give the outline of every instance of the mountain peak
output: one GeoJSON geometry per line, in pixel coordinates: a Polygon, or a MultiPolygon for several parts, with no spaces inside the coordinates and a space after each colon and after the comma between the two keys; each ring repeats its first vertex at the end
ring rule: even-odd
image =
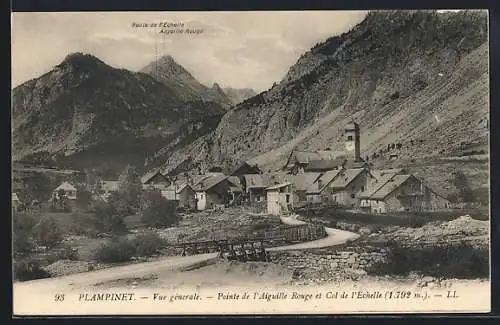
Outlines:
{"type": "Polygon", "coordinates": [[[170,64],[174,63],[177,64],[177,63],[174,58],[170,55],[162,55],[158,60],[158,64],[170,64]]]}
{"type": "Polygon", "coordinates": [[[79,65],[86,64],[105,64],[105,63],[95,56],[90,54],[86,54],[81,52],[75,52],[67,55],[63,61],[60,63],[63,64],[79,65]]]}
{"type": "Polygon", "coordinates": [[[212,89],[215,90],[223,92],[222,89],[218,83],[214,82],[212,86],[212,89]]]}

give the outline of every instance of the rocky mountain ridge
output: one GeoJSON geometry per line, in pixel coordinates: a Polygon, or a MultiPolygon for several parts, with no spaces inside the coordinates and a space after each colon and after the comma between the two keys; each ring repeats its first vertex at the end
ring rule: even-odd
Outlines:
{"type": "Polygon", "coordinates": [[[51,160],[59,163],[66,162],[74,167],[105,164],[112,168],[131,163],[142,166],[146,158],[160,148],[182,142],[186,146],[193,139],[203,135],[215,127],[226,109],[213,101],[187,100],[180,95],[180,88],[171,88],[157,81],[149,75],[111,67],[92,55],[80,53],[74,53],[69,55],[51,71],[38,78],[26,82],[14,89],[12,93],[12,128],[13,160],[31,161],[36,156],[38,161],[51,160]]]}
{"type": "Polygon", "coordinates": [[[150,63],[140,70],[140,72],[146,73],[167,86],[175,92],[181,99],[188,101],[198,100],[215,102],[217,103],[226,109],[229,109],[233,104],[225,94],[217,83],[214,83],[211,89],[202,84],[186,69],[177,63],[173,57],[169,55],[164,55],[156,61],[150,63]]]}
{"type": "Polygon", "coordinates": [[[226,95],[231,101],[233,105],[237,105],[245,100],[254,96],[258,94],[253,89],[249,88],[242,88],[238,89],[238,88],[225,87],[223,90],[226,95]]]}
{"type": "Polygon", "coordinates": [[[343,150],[343,129],[345,124],[353,120],[359,123],[361,128],[361,150],[364,158],[373,159],[388,158],[389,154],[402,158],[460,154],[467,150],[487,151],[489,133],[488,126],[488,17],[486,11],[467,11],[440,13],[433,11],[371,11],[362,22],[346,33],[333,37],[317,45],[302,56],[281,81],[268,90],[242,102],[226,113],[214,132],[193,142],[190,146],[179,151],[169,159],[173,161],[189,153],[201,163],[234,166],[247,159],[269,170],[280,168],[292,149],[309,150],[343,150]]]}

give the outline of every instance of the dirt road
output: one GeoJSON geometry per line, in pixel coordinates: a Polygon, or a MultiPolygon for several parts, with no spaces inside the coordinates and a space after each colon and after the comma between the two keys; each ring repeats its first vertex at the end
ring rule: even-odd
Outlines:
{"type": "MultiPolygon", "coordinates": [[[[217,258],[217,253],[211,253],[180,257],[169,257],[156,261],[120,266],[88,272],[53,278],[14,283],[14,288],[15,294],[26,294],[35,290],[52,290],[56,288],[69,291],[79,288],[96,286],[100,283],[109,282],[121,279],[139,279],[156,275],[165,274],[202,265],[213,264],[217,258]]],[[[348,240],[357,238],[360,235],[346,231],[329,228],[325,228],[328,235],[326,238],[298,244],[271,248],[267,249],[270,251],[277,251],[327,247],[342,244],[348,240]]],[[[282,217],[281,219],[284,224],[293,225],[298,225],[306,223],[293,217],[282,217]]]]}
{"type": "Polygon", "coordinates": [[[207,254],[201,254],[189,256],[169,257],[157,261],[140,263],[109,268],[88,272],[69,275],[60,277],[20,282],[14,284],[14,294],[21,294],[24,292],[33,292],[33,290],[55,290],[53,289],[69,291],[78,288],[95,286],[102,282],[107,282],[123,278],[142,278],[156,274],[167,273],[173,271],[178,271],[192,267],[198,264],[203,265],[215,261],[217,257],[217,253],[211,253],[207,254]]]}
{"type": "MultiPolygon", "coordinates": [[[[347,231],[341,230],[325,227],[327,237],[317,240],[297,244],[270,248],[266,250],[270,251],[274,251],[295,250],[313,248],[320,248],[333,246],[337,245],[342,244],[349,240],[353,240],[359,237],[358,234],[347,231]]],[[[281,221],[285,224],[290,225],[298,225],[305,224],[305,222],[297,219],[293,217],[281,217],[281,221]]]]}

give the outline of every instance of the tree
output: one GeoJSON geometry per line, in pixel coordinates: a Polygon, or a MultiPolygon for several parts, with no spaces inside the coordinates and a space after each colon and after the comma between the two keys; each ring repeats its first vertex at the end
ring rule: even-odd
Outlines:
{"type": "Polygon", "coordinates": [[[136,168],[128,164],[119,177],[118,182],[119,180],[118,191],[124,198],[132,208],[139,208],[139,196],[142,190],[142,185],[138,174],[136,168]]]}
{"type": "Polygon", "coordinates": [[[63,233],[59,227],[54,219],[50,217],[42,216],[37,224],[33,228],[34,237],[38,244],[45,246],[48,249],[55,247],[63,240],[63,233]]]}
{"type": "Polygon", "coordinates": [[[128,215],[133,214],[136,212],[136,208],[130,204],[123,192],[111,192],[107,200],[108,205],[112,208],[117,215],[124,217],[128,215]]]}
{"type": "Polygon", "coordinates": [[[27,200],[31,201],[36,200],[43,201],[47,201],[51,196],[53,190],[55,186],[56,180],[50,178],[44,173],[35,173],[24,179],[25,191],[23,195],[27,200]]]}
{"type": "Polygon", "coordinates": [[[33,227],[35,226],[37,218],[34,214],[28,211],[24,211],[20,212],[14,211],[12,216],[13,218],[13,227],[12,231],[13,241],[13,251],[14,255],[24,254],[30,252],[34,248],[33,227]]]}
{"type": "Polygon", "coordinates": [[[78,186],[77,189],[76,202],[79,207],[85,209],[89,207],[92,202],[92,194],[86,187],[82,186],[78,186]]]}
{"type": "Polygon", "coordinates": [[[154,227],[167,227],[175,224],[178,220],[178,216],[176,210],[176,202],[174,201],[166,200],[159,191],[155,190],[145,191],[141,197],[141,204],[140,213],[142,222],[147,226],[154,227]]]}
{"type": "Polygon", "coordinates": [[[101,180],[99,176],[92,170],[85,170],[85,182],[87,186],[88,191],[92,193],[99,193],[101,182],[101,180]]]}
{"type": "Polygon", "coordinates": [[[124,221],[124,214],[119,213],[112,204],[100,201],[95,204],[95,215],[96,227],[99,231],[104,232],[110,232],[116,234],[120,234],[126,231],[126,227],[124,221]]]}
{"type": "Polygon", "coordinates": [[[474,193],[470,187],[468,180],[465,174],[461,171],[457,171],[454,178],[453,183],[456,187],[458,190],[458,197],[461,201],[465,203],[470,203],[475,201],[474,193]]]}

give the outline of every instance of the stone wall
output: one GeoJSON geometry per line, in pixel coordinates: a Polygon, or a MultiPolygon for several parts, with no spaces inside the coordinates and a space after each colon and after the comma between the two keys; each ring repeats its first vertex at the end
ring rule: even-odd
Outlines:
{"type": "Polygon", "coordinates": [[[344,247],[336,249],[332,248],[328,250],[295,251],[283,252],[268,252],[272,262],[279,264],[294,270],[294,274],[296,278],[308,278],[314,275],[313,277],[322,279],[342,278],[366,275],[366,270],[376,263],[385,262],[387,258],[388,250],[384,248],[374,247],[353,246],[351,247],[344,247]]]}

